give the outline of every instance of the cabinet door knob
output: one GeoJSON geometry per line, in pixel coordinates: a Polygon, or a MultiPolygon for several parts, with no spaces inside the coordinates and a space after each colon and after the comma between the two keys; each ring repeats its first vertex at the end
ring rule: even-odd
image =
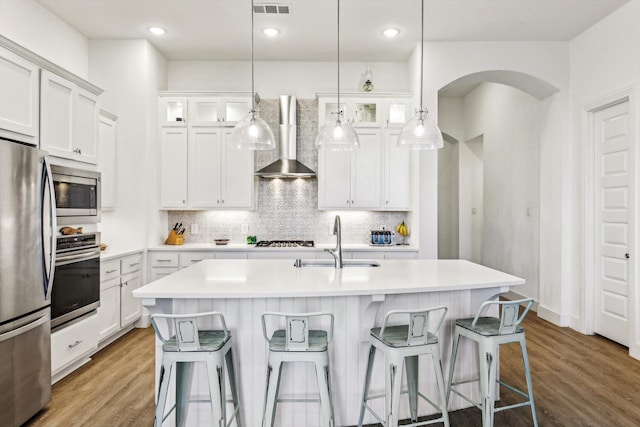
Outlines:
{"type": "Polygon", "coordinates": [[[224,204],[224,200],[221,200],[222,204],[224,204]]]}

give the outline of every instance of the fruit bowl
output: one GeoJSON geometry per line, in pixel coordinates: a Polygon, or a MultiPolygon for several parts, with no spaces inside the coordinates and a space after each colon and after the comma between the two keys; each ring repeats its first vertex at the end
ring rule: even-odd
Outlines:
{"type": "Polygon", "coordinates": [[[229,239],[214,239],[214,243],[217,245],[227,245],[229,241],[229,239]]]}

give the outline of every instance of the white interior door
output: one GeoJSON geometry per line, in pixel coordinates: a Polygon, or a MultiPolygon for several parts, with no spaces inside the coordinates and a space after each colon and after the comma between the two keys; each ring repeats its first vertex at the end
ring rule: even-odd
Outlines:
{"type": "Polygon", "coordinates": [[[594,332],[624,345],[629,345],[629,303],[630,269],[633,264],[628,261],[632,216],[630,198],[633,193],[632,169],[633,165],[630,150],[629,102],[623,102],[596,112],[594,126],[595,134],[595,240],[595,309],[594,332]]]}

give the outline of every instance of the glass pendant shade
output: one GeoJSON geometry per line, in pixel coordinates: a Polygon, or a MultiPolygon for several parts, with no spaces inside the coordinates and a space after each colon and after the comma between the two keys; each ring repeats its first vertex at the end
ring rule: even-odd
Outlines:
{"type": "Polygon", "coordinates": [[[233,129],[230,138],[230,143],[235,147],[241,149],[262,150],[266,150],[275,148],[275,137],[269,125],[260,117],[258,111],[251,110],[248,115],[240,120],[233,129]]]}
{"type": "Polygon", "coordinates": [[[333,151],[351,151],[359,148],[360,145],[358,136],[352,125],[346,121],[342,121],[338,116],[338,120],[331,119],[326,122],[319,130],[315,143],[317,148],[333,151]]]}
{"type": "Polygon", "coordinates": [[[418,110],[413,118],[404,125],[398,138],[397,146],[402,147],[420,150],[431,150],[438,149],[443,147],[443,139],[442,134],[436,123],[429,118],[425,110],[418,110]]]}

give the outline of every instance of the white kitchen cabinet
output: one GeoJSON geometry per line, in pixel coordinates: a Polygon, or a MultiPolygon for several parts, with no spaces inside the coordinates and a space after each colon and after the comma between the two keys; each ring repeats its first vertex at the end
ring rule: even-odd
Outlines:
{"type": "Polygon", "coordinates": [[[98,140],[100,153],[99,156],[99,169],[101,173],[101,209],[104,211],[112,211],[116,208],[117,184],[117,117],[111,113],[100,109],[98,140]]]}
{"type": "Polygon", "coordinates": [[[198,97],[188,97],[188,105],[189,117],[188,124],[191,126],[224,126],[228,127],[235,126],[236,123],[249,113],[252,105],[250,96],[198,96],[198,97]]]}
{"type": "Polygon", "coordinates": [[[188,101],[187,97],[159,97],[159,119],[158,121],[161,126],[165,127],[169,126],[182,127],[186,126],[188,117],[188,101]]]}
{"type": "Polygon", "coordinates": [[[38,145],[39,125],[39,67],[30,61],[0,46],[0,135],[5,137],[34,145],[38,145]]]}
{"type": "MultiPolygon", "coordinates": [[[[409,150],[403,150],[396,147],[397,137],[402,126],[412,115],[411,108],[411,96],[407,94],[376,94],[372,96],[348,94],[340,99],[341,108],[345,111],[346,119],[352,122],[360,141],[360,148],[351,152],[335,152],[324,150],[319,150],[318,183],[318,209],[346,209],[401,211],[410,209],[411,178],[409,150]]],[[[324,123],[327,117],[338,108],[335,95],[318,94],[319,123],[324,123]]]]}
{"type": "Polygon", "coordinates": [[[55,156],[88,163],[96,164],[98,160],[98,94],[81,87],[77,84],[44,69],[41,76],[41,107],[40,111],[41,121],[41,133],[40,140],[41,148],[55,156]]]}
{"type": "Polygon", "coordinates": [[[160,174],[161,206],[164,208],[187,208],[187,186],[188,160],[187,156],[188,150],[188,134],[186,128],[176,128],[170,127],[161,129],[160,142],[160,174]]]}
{"type": "Polygon", "coordinates": [[[381,203],[384,210],[391,210],[398,211],[409,210],[410,206],[411,184],[411,171],[410,150],[406,148],[397,146],[397,140],[400,133],[400,129],[385,129],[384,134],[383,176],[382,197],[381,203]]]}
{"type": "Polygon", "coordinates": [[[177,208],[185,209],[253,208],[254,176],[254,152],[232,148],[227,142],[232,130],[228,128],[210,127],[192,127],[186,128],[162,128],[161,135],[161,207],[168,209],[177,208]]]}
{"type": "Polygon", "coordinates": [[[115,336],[141,317],[142,311],[140,301],[132,296],[132,291],[141,286],[142,253],[136,253],[131,255],[115,258],[101,263],[101,282],[100,305],[97,312],[98,340],[102,343],[115,336]]]}
{"type": "Polygon", "coordinates": [[[380,129],[358,129],[360,148],[350,152],[319,150],[319,164],[318,183],[319,187],[318,202],[319,209],[375,209],[380,208],[381,175],[382,164],[382,135],[380,129]]]}
{"type": "Polygon", "coordinates": [[[98,343],[98,334],[96,331],[98,327],[98,316],[93,314],[51,333],[51,360],[52,382],[53,384],[76,369],[86,363],[90,361],[90,355],[96,351],[98,343]]]}

